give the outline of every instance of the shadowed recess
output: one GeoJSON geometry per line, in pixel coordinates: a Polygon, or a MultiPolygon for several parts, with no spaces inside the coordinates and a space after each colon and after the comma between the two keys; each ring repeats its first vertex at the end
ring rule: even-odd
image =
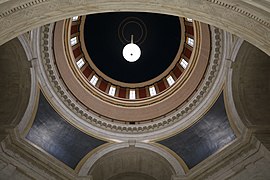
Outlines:
{"type": "Polygon", "coordinates": [[[100,140],[85,134],[68,123],[59,115],[53,109],[41,93],[40,96],[38,110],[33,124],[29,132],[26,137],[30,141],[50,154],[70,167],[74,169],[81,159],[88,153],[92,150],[106,142],[100,140]]]}
{"type": "Polygon", "coordinates": [[[223,94],[221,94],[219,98],[208,112],[195,124],[186,130],[174,136],[159,142],[161,144],[171,149],[185,161],[186,165],[190,168],[194,167],[196,165],[229,143],[233,141],[236,137],[233,131],[230,126],[224,105],[223,94]]]}

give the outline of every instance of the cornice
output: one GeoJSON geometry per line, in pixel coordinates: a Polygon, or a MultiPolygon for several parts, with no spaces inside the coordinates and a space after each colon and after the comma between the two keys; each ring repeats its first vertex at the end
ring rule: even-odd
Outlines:
{"type": "MultiPolygon", "coordinates": [[[[177,108],[195,91],[203,76],[208,63],[208,59],[210,51],[210,38],[208,25],[199,22],[187,23],[191,27],[192,24],[194,27],[194,32],[195,43],[193,48],[186,44],[184,50],[191,53],[190,55],[183,55],[183,58],[190,64],[178,78],[172,71],[169,75],[174,76],[175,83],[170,87],[166,80],[167,72],[161,74],[162,80],[152,84],[148,84],[144,82],[146,86],[142,87],[136,87],[137,83],[130,83],[137,92],[137,97],[133,100],[131,100],[127,97],[118,96],[121,88],[128,96],[129,88],[115,84],[116,92],[115,96],[111,96],[108,94],[109,86],[114,83],[106,80],[97,73],[92,70],[89,76],[86,76],[77,68],[76,61],[71,53],[68,53],[71,48],[69,44],[69,38],[64,38],[66,30],[70,28],[64,24],[70,20],[55,23],[54,36],[54,53],[55,63],[62,80],[64,81],[69,90],[78,101],[86,107],[94,112],[96,112],[104,117],[109,117],[110,120],[118,121],[122,123],[128,123],[132,122],[136,124],[141,124],[147,121],[152,121],[177,108]],[[166,88],[159,92],[154,96],[150,96],[148,89],[149,85],[153,85],[157,90],[159,82],[163,82],[166,88]],[[89,83],[90,80],[93,75],[97,75],[99,80],[95,86],[89,83]],[[147,94],[145,98],[138,97],[140,88],[144,89],[147,94]],[[105,90],[101,90],[99,87],[101,83],[107,83],[105,90]],[[190,49],[196,49],[192,53],[190,49]],[[65,47],[64,51],[62,47],[65,47]]],[[[183,70],[180,64],[180,52],[182,48],[181,47],[175,60],[170,66],[174,67],[175,62],[179,70],[183,70]]],[[[73,48],[77,50],[82,43],[83,45],[83,40],[82,40],[73,48]]],[[[86,64],[81,68],[83,72],[88,68],[92,69],[86,64]]],[[[182,38],[181,44],[184,46],[185,38],[182,38]]],[[[82,57],[78,56],[77,60],[82,57]]]]}
{"type": "MultiPolygon", "coordinates": [[[[266,21],[252,13],[231,3],[226,2],[218,0],[205,0],[209,3],[217,5],[227,9],[229,9],[240,14],[244,16],[246,16],[254,20],[267,27],[270,27],[270,23],[266,21]]],[[[53,1],[49,0],[33,0],[35,1],[30,1],[23,4],[19,4],[19,5],[9,9],[5,11],[0,14],[0,19],[17,12],[25,9],[42,3],[49,2],[53,3],[53,1]]],[[[9,0],[7,0],[8,3],[9,0]]]]}
{"type": "Polygon", "coordinates": [[[5,11],[0,14],[0,19],[10,15],[17,12],[28,8],[32,6],[36,6],[35,5],[43,3],[49,1],[47,0],[33,0],[35,1],[26,2],[28,3],[21,4],[18,6],[12,8],[5,11]]]}
{"type": "Polygon", "coordinates": [[[262,19],[248,11],[243,9],[244,8],[240,8],[235,5],[228,3],[223,2],[218,0],[205,0],[207,1],[214,4],[218,5],[231,10],[240,14],[248,17],[252,19],[269,28],[270,27],[270,23],[262,19]]]}

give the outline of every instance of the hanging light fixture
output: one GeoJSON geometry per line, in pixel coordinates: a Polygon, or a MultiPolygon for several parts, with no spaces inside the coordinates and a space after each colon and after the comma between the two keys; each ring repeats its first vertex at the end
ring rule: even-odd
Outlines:
{"type": "Polygon", "coordinates": [[[124,58],[129,62],[133,62],[137,61],[140,57],[141,53],[141,51],[139,47],[139,46],[134,43],[133,42],[133,35],[131,35],[131,43],[127,44],[123,49],[122,53],[124,58]]]}

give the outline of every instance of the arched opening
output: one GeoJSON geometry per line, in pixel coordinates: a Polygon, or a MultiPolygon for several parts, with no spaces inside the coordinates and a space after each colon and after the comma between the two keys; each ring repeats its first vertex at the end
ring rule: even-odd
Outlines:
{"type": "Polygon", "coordinates": [[[134,147],[127,147],[110,152],[106,154],[96,161],[88,173],[96,180],[105,180],[128,179],[132,180],[137,178],[141,180],[162,180],[167,179],[176,174],[173,169],[169,163],[160,155],[152,151],[146,149],[134,147]]]}

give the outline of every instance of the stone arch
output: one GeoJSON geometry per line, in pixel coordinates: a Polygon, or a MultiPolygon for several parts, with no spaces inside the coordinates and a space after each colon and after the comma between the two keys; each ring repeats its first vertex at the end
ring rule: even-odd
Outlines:
{"type": "Polygon", "coordinates": [[[270,115],[270,105],[269,107],[270,95],[269,91],[270,89],[270,57],[262,51],[251,44],[247,42],[243,42],[240,48],[232,66],[232,81],[231,79],[232,90],[231,88],[236,109],[242,121],[247,128],[251,130],[260,141],[270,150],[269,136],[270,122],[269,123],[270,115]]]}
{"type": "MultiPolygon", "coordinates": [[[[138,143],[125,142],[121,142],[123,143],[108,144],[101,148],[95,150],[95,152],[91,152],[87,155],[85,157],[80,163],[81,164],[78,168],[78,175],[84,177],[89,175],[93,175],[93,169],[96,165],[102,161],[103,157],[112,157],[111,153],[112,154],[117,154],[116,157],[123,155],[120,152],[127,152],[131,150],[135,152],[140,152],[148,154],[160,160],[160,164],[161,163],[167,168],[166,172],[170,171],[170,174],[174,176],[183,176],[186,172],[187,168],[183,161],[179,158],[177,158],[169,152],[163,146],[153,143],[147,144],[149,143],[136,142],[138,143]]],[[[113,164],[100,163],[104,165],[103,168],[108,165],[112,165],[113,164]]],[[[137,173],[145,174],[146,172],[139,172],[140,170],[139,168],[137,173]]],[[[153,176],[150,174],[154,172],[149,172],[148,176],[153,176]]],[[[118,176],[117,174],[109,174],[113,176],[118,176]]],[[[120,156],[121,162],[126,160],[121,158],[120,156]]],[[[122,172],[119,171],[120,174],[128,172],[122,172]]],[[[147,171],[147,167],[143,167],[147,171]]],[[[145,161],[144,158],[140,160],[145,161]]],[[[113,163],[118,163],[116,162],[110,162],[113,163]]],[[[101,170],[95,170],[98,171],[103,171],[101,170]]],[[[131,167],[127,167],[126,171],[127,169],[131,167]]],[[[112,173],[114,172],[109,172],[112,173]]]]}
{"type": "Polygon", "coordinates": [[[30,64],[25,53],[24,49],[21,44],[17,38],[6,43],[0,47],[0,83],[0,113],[0,140],[5,137],[8,131],[16,127],[21,120],[25,113],[26,108],[27,108],[30,95],[31,81],[30,64]]]}
{"type": "Polygon", "coordinates": [[[263,1],[257,2],[253,1],[249,2],[245,2],[242,0],[231,1],[217,0],[208,0],[204,1],[192,0],[188,1],[184,0],[170,1],[160,0],[154,1],[150,0],[144,1],[131,1],[127,0],[121,1],[75,1],[65,0],[61,1],[55,0],[34,0],[30,1],[24,0],[17,4],[15,0],[8,0],[1,4],[1,8],[0,21],[1,25],[0,30],[0,44],[1,44],[29,30],[47,23],[63,19],[72,16],[93,13],[114,11],[139,11],[163,13],[180,16],[185,16],[216,26],[239,36],[253,44],[268,54],[270,54],[270,40],[269,31],[270,25],[268,21],[269,17],[269,2],[263,1]]]}
{"type": "Polygon", "coordinates": [[[174,169],[170,163],[160,154],[149,149],[140,147],[132,146],[124,147],[110,151],[98,159],[97,159],[88,173],[93,179],[115,180],[116,179],[132,179],[136,178],[144,180],[161,180],[173,177],[177,174],[174,169]]]}

